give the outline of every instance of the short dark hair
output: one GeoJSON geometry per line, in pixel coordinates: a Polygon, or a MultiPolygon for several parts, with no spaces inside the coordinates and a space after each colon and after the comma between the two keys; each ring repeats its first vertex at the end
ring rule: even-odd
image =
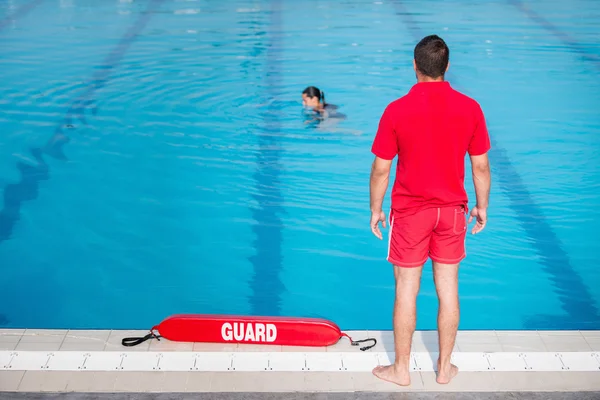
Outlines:
{"type": "Polygon", "coordinates": [[[425,37],[415,46],[414,53],[414,57],[417,69],[424,75],[433,78],[437,78],[445,75],[449,60],[449,49],[444,40],[436,35],[430,35],[425,37]]]}

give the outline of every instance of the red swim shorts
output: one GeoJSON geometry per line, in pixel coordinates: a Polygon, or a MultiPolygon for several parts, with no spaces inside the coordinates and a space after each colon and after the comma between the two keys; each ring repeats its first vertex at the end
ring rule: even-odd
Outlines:
{"type": "Polygon", "coordinates": [[[406,216],[394,216],[393,209],[390,216],[389,244],[387,261],[400,267],[417,267],[423,265],[429,257],[436,262],[447,264],[456,264],[466,257],[465,242],[467,226],[465,209],[461,206],[433,208],[420,211],[415,214],[406,216]]]}

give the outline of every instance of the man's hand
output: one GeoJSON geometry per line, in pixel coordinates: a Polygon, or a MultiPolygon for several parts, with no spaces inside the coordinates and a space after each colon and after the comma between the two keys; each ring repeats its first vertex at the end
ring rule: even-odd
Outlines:
{"type": "Polygon", "coordinates": [[[371,229],[373,234],[381,240],[382,238],[382,234],[379,227],[379,224],[381,221],[383,228],[386,228],[386,217],[384,212],[382,211],[378,211],[380,212],[372,212],[371,219],[371,229]]]}
{"type": "Polygon", "coordinates": [[[484,208],[480,208],[476,206],[471,210],[470,217],[468,221],[469,225],[472,222],[473,218],[476,218],[476,223],[472,230],[472,234],[476,234],[482,231],[485,227],[487,220],[487,210],[484,208]]]}

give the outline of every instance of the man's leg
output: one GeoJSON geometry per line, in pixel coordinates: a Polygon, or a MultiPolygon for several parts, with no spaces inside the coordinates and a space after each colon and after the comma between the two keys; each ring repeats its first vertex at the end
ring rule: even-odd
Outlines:
{"type": "Polygon", "coordinates": [[[373,373],[381,379],[405,386],[410,384],[409,368],[411,344],[416,322],[416,299],[420,286],[420,281],[423,264],[427,261],[431,236],[438,218],[438,213],[436,209],[429,209],[414,214],[396,218],[392,212],[389,234],[389,245],[387,261],[393,265],[395,280],[395,296],[393,316],[393,322],[395,349],[395,360],[393,364],[388,366],[380,366],[374,369],[373,373]]]}
{"type": "Polygon", "coordinates": [[[395,346],[395,360],[394,364],[387,366],[381,366],[374,369],[373,373],[381,379],[395,383],[402,386],[410,385],[410,357],[412,338],[416,324],[416,299],[419,291],[422,268],[422,265],[417,267],[406,268],[394,266],[394,271],[396,283],[393,317],[394,340],[395,346]]]}
{"type": "Polygon", "coordinates": [[[454,347],[459,321],[458,275],[459,265],[465,255],[466,220],[465,211],[462,206],[441,208],[439,222],[434,232],[430,246],[430,256],[433,262],[434,279],[439,302],[438,319],[438,328],[440,352],[438,363],[438,370],[437,383],[446,384],[458,373],[458,368],[450,363],[450,358],[454,347]]]}
{"type": "Polygon", "coordinates": [[[433,262],[434,279],[439,302],[438,317],[439,353],[437,382],[441,384],[447,384],[458,372],[458,368],[450,363],[450,359],[455,343],[459,321],[460,313],[458,293],[458,274],[459,264],[445,264],[433,262]]]}

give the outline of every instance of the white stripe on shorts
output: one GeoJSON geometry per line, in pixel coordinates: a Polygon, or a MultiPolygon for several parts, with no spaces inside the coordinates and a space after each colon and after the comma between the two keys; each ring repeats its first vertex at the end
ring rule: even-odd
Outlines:
{"type": "Polygon", "coordinates": [[[394,220],[394,216],[392,216],[389,229],[388,236],[388,251],[386,260],[389,259],[391,250],[391,246],[392,232],[394,220]]]}

